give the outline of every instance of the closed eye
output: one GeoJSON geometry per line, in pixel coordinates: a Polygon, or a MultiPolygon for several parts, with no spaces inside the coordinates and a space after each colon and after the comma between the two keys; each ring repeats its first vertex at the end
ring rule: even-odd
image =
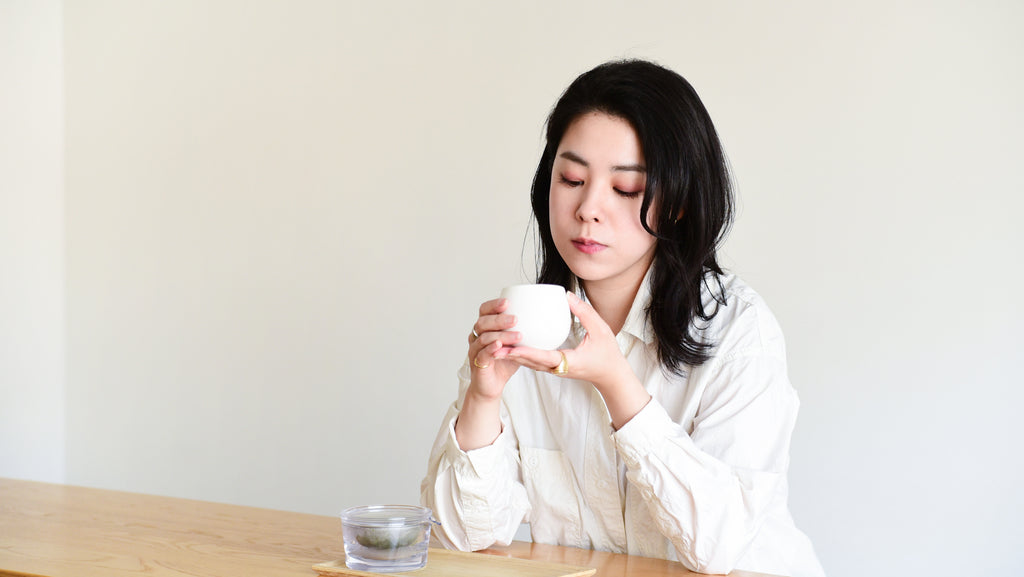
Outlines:
{"type": "Polygon", "coordinates": [[[581,186],[584,183],[581,181],[568,179],[564,174],[560,176],[560,182],[568,186],[573,187],[581,186]]]}
{"type": "Polygon", "coordinates": [[[637,197],[643,194],[644,190],[634,191],[626,191],[618,189],[615,189],[616,193],[623,197],[632,199],[637,197]]]}

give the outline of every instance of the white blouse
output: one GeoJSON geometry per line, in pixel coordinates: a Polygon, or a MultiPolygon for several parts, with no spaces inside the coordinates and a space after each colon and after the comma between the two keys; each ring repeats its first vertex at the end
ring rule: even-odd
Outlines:
{"type": "MultiPolygon", "coordinates": [[[[502,432],[492,445],[467,452],[461,450],[454,435],[454,424],[470,381],[468,362],[460,369],[460,395],[446,416],[430,455],[427,475],[421,486],[421,498],[442,525],[436,534],[450,549],[477,550],[510,542],[522,522],[528,522],[534,542],[678,560],[693,571],[722,574],[738,569],[800,577],[824,576],[809,539],[796,528],[787,507],[789,448],[799,402],[787,376],[784,339],[779,325],[763,300],[736,276],[722,276],[726,301],[703,334],[717,344],[713,358],[682,376],[666,374],[657,359],[654,336],[644,313],[651,296],[646,278],[617,339],[620,349],[653,400],[620,430],[615,431],[602,397],[590,383],[520,368],[507,383],[502,396],[502,432]]],[[[578,325],[562,348],[576,347],[583,333],[578,325]]],[[[716,306],[705,287],[705,306],[716,306]]]]}

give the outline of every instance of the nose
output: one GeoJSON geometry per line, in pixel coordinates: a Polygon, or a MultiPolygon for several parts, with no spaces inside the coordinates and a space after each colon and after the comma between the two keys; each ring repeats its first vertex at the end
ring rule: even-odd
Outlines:
{"type": "Polygon", "coordinates": [[[603,213],[604,209],[602,196],[595,186],[587,184],[585,187],[580,198],[576,213],[576,217],[582,222],[590,222],[599,223],[603,221],[603,213]]]}

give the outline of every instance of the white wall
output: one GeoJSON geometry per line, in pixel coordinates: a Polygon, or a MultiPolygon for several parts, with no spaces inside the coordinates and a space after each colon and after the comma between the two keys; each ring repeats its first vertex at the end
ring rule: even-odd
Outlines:
{"type": "MultiPolygon", "coordinates": [[[[1024,111],[1024,5],[1009,2],[717,3],[692,2],[440,3],[272,2],[138,2],[114,0],[63,3],[67,223],[58,204],[38,210],[50,229],[13,228],[17,242],[68,243],[66,266],[41,278],[57,295],[66,273],[67,354],[66,418],[45,426],[7,424],[16,411],[0,406],[5,448],[0,475],[46,477],[24,467],[33,454],[8,441],[8,431],[67,431],[65,447],[47,447],[48,458],[66,462],[67,482],[329,514],[351,503],[415,501],[428,447],[449,401],[477,303],[532,272],[527,191],[540,147],[543,117],[571,77],[608,57],[654,57],[691,79],[716,119],[737,175],[742,210],[726,250],[726,262],[767,297],[787,333],[792,377],[804,402],[792,449],[791,500],[796,521],[813,538],[830,576],[1024,571],[1024,511],[1020,366],[1024,232],[1013,220],[1024,211],[1024,111]]],[[[60,259],[18,260],[4,255],[20,283],[34,279],[31,268],[60,259]]],[[[6,384],[47,363],[45,357],[0,373],[6,384]]],[[[41,343],[43,351],[62,351],[59,329],[41,343]]],[[[25,391],[14,404],[53,399],[25,391]]],[[[61,303],[46,302],[36,309],[58,316],[61,303]]],[[[46,85],[38,94],[52,98],[61,87],[46,85]]],[[[52,159],[52,145],[30,158],[52,159]]],[[[60,70],[52,52],[44,69],[60,70]]]]}
{"type": "Polygon", "coordinates": [[[63,134],[61,4],[57,2],[0,1],[0,475],[60,482],[65,477],[64,416],[64,295],[63,134]]]}

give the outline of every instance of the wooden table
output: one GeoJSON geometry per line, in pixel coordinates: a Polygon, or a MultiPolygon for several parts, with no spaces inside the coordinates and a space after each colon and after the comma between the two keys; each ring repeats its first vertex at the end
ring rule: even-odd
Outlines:
{"type": "MultiPolygon", "coordinates": [[[[305,514],[132,493],[0,478],[0,575],[60,577],[188,576],[231,577],[281,576],[316,577],[312,564],[343,558],[340,521],[336,517],[305,514]]],[[[484,553],[598,568],[598,576],[677,577],[697,575],[676,562],[570,548],[517,542],[511,546],[491,548],[484,553]]],[[[757,577],[756,573],[734,572],[734,577],[757,577]]]]}

